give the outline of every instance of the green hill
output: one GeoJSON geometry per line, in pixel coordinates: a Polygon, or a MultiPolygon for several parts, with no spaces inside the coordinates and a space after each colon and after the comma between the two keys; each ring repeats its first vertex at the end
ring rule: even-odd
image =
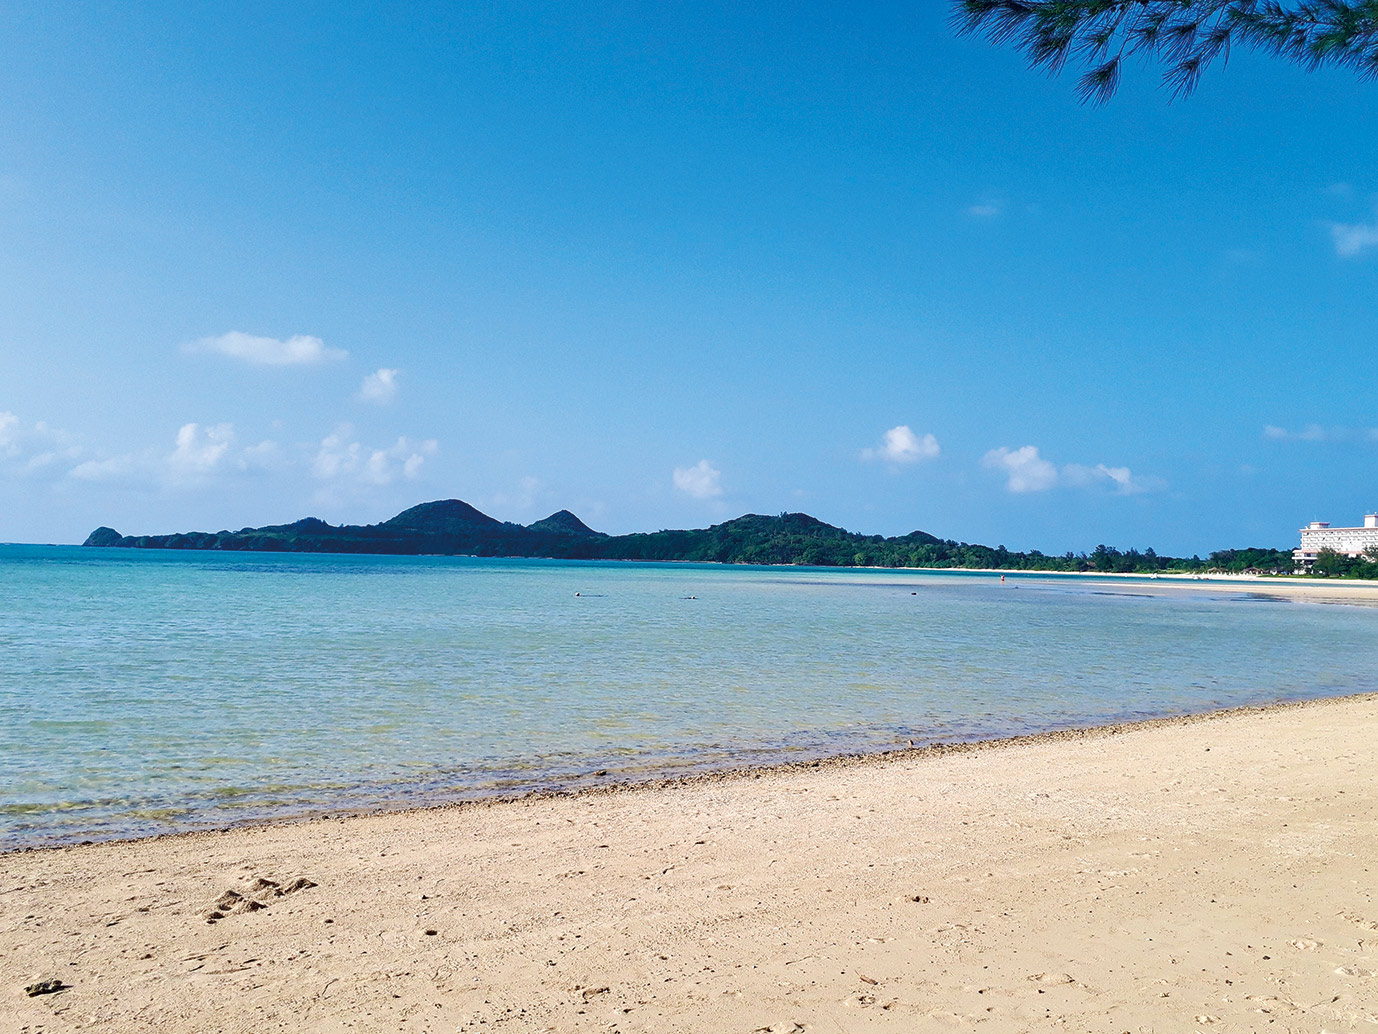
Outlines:
{"type": "Polygon", "coordinates": [[[941,539],[921,531],[890,538],[853,533],[798,512],[769,516],[750,514],[703,529],[671,530],[614,536],[595,531],[566,509],[527,526],[496,520],[459,499],[421,503],[376,526],[334,526],[316,518],[259,528],[125,537],[107,526],[96,529],[83,545],[94,547],[492,556],[796,565],[998,569],[1015,570],[1135,572],[1261,569],[1291,571],[1290,551],[1265,549],[1220,551],[1205,561],[1099,546],[1092,553],[1048,555],[941,539]]]}

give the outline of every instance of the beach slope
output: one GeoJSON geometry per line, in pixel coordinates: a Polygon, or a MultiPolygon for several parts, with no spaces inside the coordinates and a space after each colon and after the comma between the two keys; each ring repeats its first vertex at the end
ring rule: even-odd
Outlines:
{"type": "Polygon", "coordinates": [[[0,1031],[924,1031],[928,1030],[1231,1031],[1372,1031],[1378,1021],[1378,904],[1374,898],[1378,835],[1378,697],[1365,697],[970,749],[748,774],[654,788],[298,824],[0,856],[0,1031]],[[24,986],[57,979],[68,989],[28,998],[24,986]]]}

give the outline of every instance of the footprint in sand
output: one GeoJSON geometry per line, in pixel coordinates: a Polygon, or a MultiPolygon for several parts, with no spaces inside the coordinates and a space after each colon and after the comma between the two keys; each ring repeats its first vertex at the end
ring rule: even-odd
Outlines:
{"type": "Polygon", "coordinates": [[[1063,973],[1038,973],[1029,975],[1027,979],[1034,982],[1045,985],[1061,985],[1072,984],[1076,982],[1074,978],[1069,974],[1063,973]]]}
{"type": "Polygon", "coordinates": [[[1374,971],[1369,970],[1354,966],[1344,966],[1337,968],[1334,972],[1338,975],[1352,977],[1363,979],[1371,978],[1375,975],[1374,971]]]}
{"type": "Polygon", "coordinates": [[[1288,942],[1291,946],[1299,950],[1314,951],[1319,947],[1321,942],[1311,939],[1305,938],[1301,938],[1288,942]]]}
{"type": "Polygon", "coordinates": [[[232,888],[225,891],[214,901],[204,917],[208,923],[213,923],[232,915],[238,915],[266,909],[270,903],[280,897],[317,886],[312,880],[299,876],[282,885],[276,881],[262,877],[256,878],[243,893],[232,888]]]}

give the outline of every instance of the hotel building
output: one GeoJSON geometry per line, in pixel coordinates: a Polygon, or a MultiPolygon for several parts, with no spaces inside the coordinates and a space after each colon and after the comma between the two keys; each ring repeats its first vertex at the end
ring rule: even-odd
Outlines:
{"type": "Polygon", "coordinates": [[[1293,553],[1295,562],[1300,566],[1310,566],[1316,559],[1321,550],[1327,549],[1339,554],[1351,557],[1358,556],[1371,547],[1378,547],[1378,514],[1367,514],[1362,527],[1331,527],[1329,523],[1317,521],[1300,530],[1301,544],[1293,553]]]}

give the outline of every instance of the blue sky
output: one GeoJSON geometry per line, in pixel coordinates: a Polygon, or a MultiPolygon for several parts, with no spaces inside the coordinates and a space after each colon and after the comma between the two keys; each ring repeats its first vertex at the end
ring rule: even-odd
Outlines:
{"type": "Polygon", "coordinates": [[[1351,523],[1378,503],[1374,325],[1378,283],[1378,87],[1336,70],[1309,74],[1267,58],[1239,53],[1188,101],[1172,103],[1151,67],[1134,67],[1109,107],[1080,106],[1072,80],[1031,73],[1016,53],[950,34],[944,2],[865,5],[474,4],[470,5],[8,5],[0,9],[0,541],[79,541],[99,523],[132,533],[237,527],[317,515],[333,522],[374,522],[425,498],[461,497],[500,518],[526,522],[566,506],[607,532],[704,525],[743,513],[800,510],[868,534],[910,531],[1054,552],[1106,543],[1188,553],[1249,544],[1289,545],[1306,519],[1351,523]]]}

